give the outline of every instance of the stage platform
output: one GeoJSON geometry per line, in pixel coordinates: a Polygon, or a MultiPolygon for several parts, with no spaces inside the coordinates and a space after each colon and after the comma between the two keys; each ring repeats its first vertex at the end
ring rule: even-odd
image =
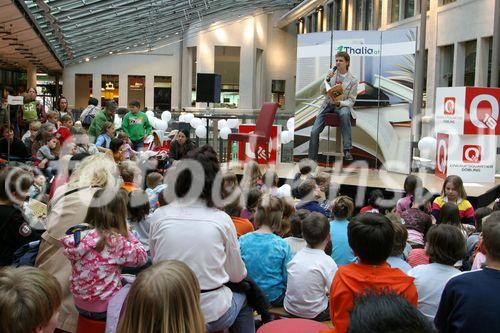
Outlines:
{"type": "MultiPolygon", "coordinates": [[[[382,189],[386,198],[390,198],[396,193],[404,192],[403,186],[406,175],[379,169],[353,169],[348,167],[344,167],[341,173],[336,173],[332,168],[318,167],[320,172],[324,171],[333,174],[334,178],[334,182],[340,185],[340,193],[348,195],[354,198],[359,190],[364,190],[366,198],[372,189],[382,189]]],[[[497,177],[494,183],[464,183],[469,200],[474,207],[479,207],[486,206],[492,203],[496,198],[500,197],[500,178],[497,177]]],[[[297,163],[282,163],[269,166],[276,171],[280,180],[280,185],[292,181],[295,175],[299,171],[297,163]]],[[[425,187],[435,195],[439,195],[443,184],[443,179],[436,176],[430,173],[413,173],[421,178],[425,187]]],[[[241,176],[243,173],[243,167],[232,167],[231,170],[241,176]]],[[[261,164],[261,170],[264,171],[268,168],[261,164]]],[[[222,167],[225,168],[225,162],[222,167]]]]}

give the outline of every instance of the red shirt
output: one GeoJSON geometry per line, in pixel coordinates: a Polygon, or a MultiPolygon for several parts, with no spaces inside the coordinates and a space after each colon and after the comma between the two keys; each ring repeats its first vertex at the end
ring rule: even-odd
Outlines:
{"type": "Polygon", "coordinates": [[[71,136],[71,132],[69,128],[62,126],[56,132],[59,138],[60,144],[62,145],[65,140],[71,136]]]}
{"type": "Polygon", "coordinates": [[[412,305],[416,306],[418,299],[417,290],[413,282],[414,278],[407,275],[397,268],[392,268],[386,263],[379,265],[368,265],[352,263],[347,265],[339,267],[331,286],[330,295],[330,316],[336,333],[343,333],[347,332],[349,325],[349,315],[354,305],[354,300],[357,295],[368,289],[382,290],[388,288],[407,299],[412,305]]]}

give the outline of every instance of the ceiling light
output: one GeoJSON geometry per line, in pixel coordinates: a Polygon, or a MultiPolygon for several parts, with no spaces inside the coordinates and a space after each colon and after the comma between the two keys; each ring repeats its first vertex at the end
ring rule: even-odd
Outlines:
{"type": "Polygon", "coordinates": [[[109,51],[110,56],[112,53],[113,55],[113,51],[109,51]]]}
{"type": "Polygon", "coordinates": [[[128,46],[124,49],[128,49],[127,50],[131,48],[128,46]]]}
{"type": "Polygon", "coordinates": [[[87,57],[86,59],[85,57],[85,61],[88,62],[91,60],[87,57]]]}

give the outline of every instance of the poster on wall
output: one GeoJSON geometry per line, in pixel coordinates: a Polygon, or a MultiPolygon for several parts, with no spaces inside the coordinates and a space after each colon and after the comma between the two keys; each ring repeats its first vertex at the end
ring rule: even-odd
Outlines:
{"type": "MultiPolygon", "coordinates": [[[[310,131],[326,97],[320,93],[320,86],[324,81],[328,71],[335,63],[335,53],[346,52],[350,57],[349,72],[358,79],[357,98],[353,109],[356,119],[356,127],[352,128],[353,157],[357,160],[366,160],[371,167],[383,165],[390,171],[408,173],[410,169],[411,155],[411,104],[413,100],[413,82],[415,72],[416,28],[408,28],[381,32],[377,31],[339,31],[302,34],[298,36],[297,65],[294,154],[296,160],[308,156],[310,131]]],[[[318,163],[325,163],[327,153],[327,127],[320,136],[318,163]]]]}

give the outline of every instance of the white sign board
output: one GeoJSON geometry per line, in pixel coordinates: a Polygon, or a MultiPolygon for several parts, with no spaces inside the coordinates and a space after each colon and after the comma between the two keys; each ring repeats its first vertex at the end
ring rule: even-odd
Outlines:
{"type": "Polygon", "coordinates": [[[436,150],[437,154],[436,161],[436,175],[443,177],[450,175],[455,175],[459,176],[466,182],[494,182],[495,178],[496,154],[496,137],[485,135],[481,136],[473,135],[455,135],[442,133],[438,133],[437,137],[436,150]]]}
{"type": "Polygon", "coordinates": [[[13,96],[9,95],[8,98],[7,103],[10,105],[22,105],[24,104],[24,100],[23,96],[13,96]]]}

